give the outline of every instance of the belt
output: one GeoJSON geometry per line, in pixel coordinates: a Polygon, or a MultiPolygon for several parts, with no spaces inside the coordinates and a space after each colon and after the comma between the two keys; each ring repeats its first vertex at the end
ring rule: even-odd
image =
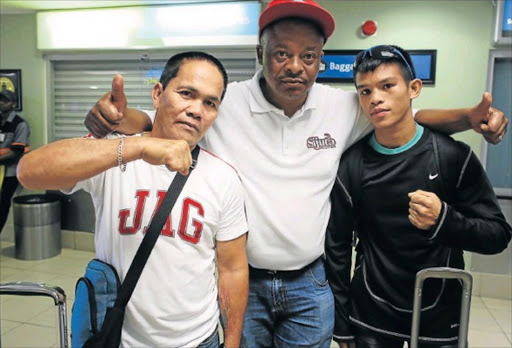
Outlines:
{"type": "Polygon", "coordinates": [[[296,277],[301,275],[308,270],[318,265],[319,264],[323,263],[324,256],[322,255],[313,262],[298,270],[271,270],[265,269],[255,268],[249,265],[249,271],[250,277],[268,277],[275,276],[292,277],[296,277]]]}

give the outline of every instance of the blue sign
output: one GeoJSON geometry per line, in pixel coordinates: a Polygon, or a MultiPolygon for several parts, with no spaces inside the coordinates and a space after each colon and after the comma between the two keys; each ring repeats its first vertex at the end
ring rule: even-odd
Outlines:
{"type": "MultiPolygon", "coordinates": [[[[331,82],[348,83],[353,82],[353,65],[356,55],[362,50],[325,50],[320,66],[317,82],[331,82]]],[[[436,56],[436,50],[408,50],[415,69],[417,77],[421,79],[424,84],[435,84],[435,78],[436,56]]]]}
{"type": "Polygon", "coordinates": [[[426,81],[433,80],[432,74],[435,73],[432,70],[432,64],[433,64],[432,60],[435,59],[435,55],[428,53],[423,54],[421,53],[413,53],[409,52],[411,57],[412,62],[416,73],[416,76],[422,80],[422,81],[426,81]]]}
{"type": "Polygon", "coordinates": [[[353,81],[353,65],[356,55],[361,50],[345,50],[333,51],[325,50],[324,55],[321,61],[317,82],[349,82],[353,81]]]}
{"type": "Polygon", "coordinates": [[[505,37],[511,37],[512,35],[512,0],[505,0],[504,3],[504,7],[502,23],[502,36],[505,37]]]}

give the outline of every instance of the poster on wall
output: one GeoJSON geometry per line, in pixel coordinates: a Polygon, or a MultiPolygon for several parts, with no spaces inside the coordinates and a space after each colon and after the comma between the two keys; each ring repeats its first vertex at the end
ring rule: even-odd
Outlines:
{"type": "Polygon", "coordinates": [[[18,111],[22,111],[22,101],[21,78],[21,69],[15,69],[11,70],[1,69],[0,72],[0,86],[1,90],[9,90],[15,93],[17,97],[17,104],[14,110],[18,111]]]}
{"type": "MultiPolygon", "coordinates": [[[[325,50],[320,66],[317,82],[353,83],[353,64],[356,56],[361,50],[325,50]]],[[[410,55],[418,78],[420,78],[425,85],[435,84],[436,58],[436,50],[406,50],[410,55]]]]}

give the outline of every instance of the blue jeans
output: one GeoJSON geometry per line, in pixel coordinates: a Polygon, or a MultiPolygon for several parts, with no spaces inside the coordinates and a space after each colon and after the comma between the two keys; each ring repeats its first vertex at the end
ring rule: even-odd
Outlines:
{"type": "Polygon", "coordinates": [[[244,321],[242,337],[242,344],[243,348],[278,347],[330,347],[334,324],[334,299],[326,277],[323,259],[322,257],[310,265],[299,271],[279,271],[275,272],[250,268],[249,291],[248,305],[244,321]]]}
{"type": "Polygon", "coordinates": [[[219,338],[218,327],[209,337],[202,342],[201,343],[197,348],[219,348],[220,343],[219,342],[219,338]]]}

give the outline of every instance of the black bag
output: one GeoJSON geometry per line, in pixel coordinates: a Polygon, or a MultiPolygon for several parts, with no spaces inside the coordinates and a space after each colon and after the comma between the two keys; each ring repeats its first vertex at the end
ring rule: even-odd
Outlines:
{"type": "MultiPolygon", "coordinates": [[[[118,348],[120,344],[125,309],[149,256],[172,209],[182,189],[196,164],[200,149],[197,145],[192,152],[193,163],[187,176],[177,173],[166,194],[158,210],[155,214],[127,273],[125,278],[118,291],[113,306],[106,306],[106,311],[98,312],[97,302],[95,293],[101,293],[94,291],[81,291],[81,298],[75,297],[75,303],[86,303],[90,310],[83,310],[86,306],[77,306],[77,313],[74,304],[72,312],[72,347],[97,348],[118,348]],[[103,324],[98,326],[98,331],[88,329],[94,327],[94,322],[103,324]],[[78,331],[73,333],[73,328],[78,331]],[[89,312],[89,316],[83,314],[89,312]]],[[[88,283],[88,289],[95,289],[95,285],[102,289],[102,284],[109,284],[108,281],[94,281],[87,277],[87,271],[86,276],[79,279],[76,290],[78,290],[80,282],[88,283]]],[[[103,267],[97,267],[103,271],[112,268],[115,276],[118,277],[113,267],[103,262],[103,267]]],[[[103,288],[103,295],[107,294],[111,296],[116,295],[113,291],[107,290],[103,288]]],[[[91,264],[99,265],[98,260],[92,260],[88,266],[88,271],[91,264]]],[[[109,278],[114,277],[110,272],[106,272],[109,278]]]]}
{"type": "Polygon", "coordinates": [[[96,335],[92,335],[85,343],[83,346],[85,348],[101,347],[118,348],[120,344],[121,339],[121,335],[125,311],[125,306],[121,307],[115,307],[109,308],[108,307],[104,322],[104,323],[101,329],[96,335]]]}

